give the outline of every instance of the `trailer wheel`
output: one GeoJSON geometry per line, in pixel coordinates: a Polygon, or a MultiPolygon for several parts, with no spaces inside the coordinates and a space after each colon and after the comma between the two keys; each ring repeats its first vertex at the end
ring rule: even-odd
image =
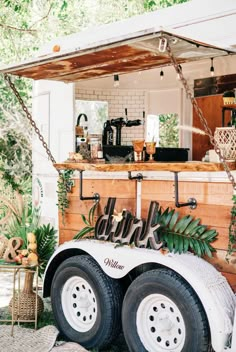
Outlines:
{"type": "Polygon", "coordinates": [[[151,352],[200,352],[207,352],[209,345],[209,329],[207,319],[201,303],[192,288],[187,284],[185,280],[171,270],[164,269],[152,270],[144,273],[134,280],[128,289],[125,296],[122,311],[122,321],[124,334],[128,347],[131,352],[142,352],[146,351],[151,352]]]}
{"type": "Polygon", "coordinates": [[[51,291],[51,298],[52,308],[58,329],[66,339],[79,343],[87,348],[100,348],[105,346],[110,343],[117,335],[120,331],[121,327],[121,311],[123,296],[121,287],[118,281],[107,276],[101,269],[94,259],[86,255],[75,256],[65,260],[58,268],[53,279],[51,291]]]}

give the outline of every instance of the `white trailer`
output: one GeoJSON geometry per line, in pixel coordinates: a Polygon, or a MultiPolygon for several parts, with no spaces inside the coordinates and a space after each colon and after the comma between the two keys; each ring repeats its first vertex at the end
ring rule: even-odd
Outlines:
{"type": "MultiPolygon", "coordinates": [[[[59,330],[70,340],[78,342],[88,348],[100,348],[112,342],[122,328],[129,350],[135,352],[147,351],[152,352],[208,352],[212,346],[215,352],[236,351],[235,295],[225,279],[212,265],[190,253],[181,255],[170,253],[164,255],[161,251],[141,248],[134,248],[128,245],[120,246],[108,241],[87,239],[67,242],[58,247],[48,264],[44,280],[44,297],[51,296],[52,307],[59,330]]],[[[236,12],[235,1],[228,0],[223,3],[218,1],[201,2],[202,7],[207,5],[203,12],[198,2],[194,1],[178,6],[98,28],[64,38],[60,43],[61,51],[48,54],[41,52],[41,56],[23,63],[4,68],[0,72],[28,77],[39,80],[35,86],[43,85],[53,91],[54,82],[39,81],[43,80],[62,81],[68,84],[68,99],[73,101],[73,87],[71,81],[112,76],[116,73],[129,73],[172,64],[166,50],[166,45],[170,45],[178,64],[207,58],[227,56],[230,60],[236,51],[233,37],[236,12]],[[219,34],[218,41],[214,40],[213,28],[219,25],[222,29],[224,25],[231,34],[224,36],[219,34]],[[131,50],[134,54],[135,60],[127,55],[131,50]]],[[[58,154],[55,144],[64,142],[62,160],[74,144],[72,135],[74,120],[69,119],[68,134],[64,133],[62,139],[51,130],[52,150],[58,154]],[[68,143],[68,136],[72,137],[68,143]]],[[[47,179],[53,178],[54,194],[49,186],[46,191],[45,214],[49,214],[56,193],[55,186],[56,173],[45,159],[37,167],[43,166],[47,179]]],[[[57,89],[62,100],[64,83],[59,83],[57,89]]],[[[47,47],[51,51],[53,42],[47,47]]],[[[55,209],[53,217],[56,222],[55,209]]],[[[53,43],[58,45],[58,39],[53,43]]],[[[58,129],[63,130],[63,124],[58,129]]]]}

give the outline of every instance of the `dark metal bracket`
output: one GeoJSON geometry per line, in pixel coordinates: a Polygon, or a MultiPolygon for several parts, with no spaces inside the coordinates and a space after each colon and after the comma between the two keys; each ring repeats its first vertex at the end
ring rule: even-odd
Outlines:
{"type": "Polygon", "coordinates": [[[83,170],[78,171],[80,172],[80,197],[79,195],[81,201],[86,200],[93,200],[97,202],[100,200],[100,195],[97,193],[96,193],[92,196],[88,197],[85,197],[81,194],[83,194],[83,170]]]}
{"type": "Polygon", "coordinates": [[[190,198],[189,197],[188,202],[184,203],[179,203],[179,199],[178,182],[178,172],[174,172],[175,188],[175,206],[178,208],[186,206],[188,206],[192,209],[196,209],[197,205],[197,200],[194,198],[190,198]]]}
{"type": "Polygon", "coordinates": [[[132,180],[136,180],[140,182],[143,180],[144,176],[140,173],[139,172],[136,176],[132,176],[131,173],[131,171],[128,171],[128,179],[132,180]]]}

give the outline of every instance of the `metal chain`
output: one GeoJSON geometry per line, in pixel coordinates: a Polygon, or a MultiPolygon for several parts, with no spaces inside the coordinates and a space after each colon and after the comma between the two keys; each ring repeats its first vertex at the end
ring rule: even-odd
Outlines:
{"type": "Polygon", "coordinates": [[[209,137],[210,141],[213,146],[215,151],[219,157],[227,174],[228,178],[232,185],[234,190],[236,191],[236,182],[234,177],[220,149],[215,142],[215,140],[212,132],[208,125],[206,120],[201,109],[198,105],[196,98],[193,95],[187,82],[187,81],[183,75],[182,71],[179,67],[179,65],[176,60],[169,45],[168,40],[167,43],[166,49],[170,58],[171,62],[180,78],[181,81],[185,89],[187,97],[191,100],[192,105],[196,112],[203,126],[205,134],[209,137]]]}
{"type": "Polygon", "coordinates": [[[28,109],[24,103],[20,95],[10,77],[6,74],[4,74],[4,78],[8,83],[10,87],[14,93],[19,102],[22,107],[22,108],[25,113],[27,118],[30,122],[30,123],[42,144],[45,149],[47,154],[49,158],[53,164],[57,162],[56,161],[53,156],[44,138],[32,117],[28,109]]]}

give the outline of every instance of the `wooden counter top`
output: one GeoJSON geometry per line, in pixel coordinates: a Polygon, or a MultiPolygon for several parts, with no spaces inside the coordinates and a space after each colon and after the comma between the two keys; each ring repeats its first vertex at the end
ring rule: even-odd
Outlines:
{"type": "MultiPolygon", "coordinates": [[[[100,163],[83,163],[67,162],[62,163],[57,163],[53,165],[58,170],[62,170],[67,169],[83,171],[111,172],[134,171],[156,171],[187,172],[192,172],[203,171],[207,172],[212,171],[224,171],[223,163],[198,162],[155,162],[151,163],[147,162],[139,163],[124,163],[120,164],[100,163]]],[[[227,163],[231,170],[235,170],[235,162],[227,163]]]]}

